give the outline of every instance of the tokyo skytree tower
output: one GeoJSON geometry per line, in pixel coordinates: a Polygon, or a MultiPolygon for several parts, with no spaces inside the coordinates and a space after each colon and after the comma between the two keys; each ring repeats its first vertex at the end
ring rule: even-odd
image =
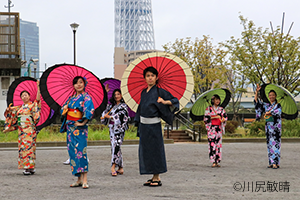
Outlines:
{"type": "Polygon", "coordinates": [[[155,48],[154,34],[153,25],[151,0],[115,0],[115,47],[124,47],[126,51],[147,50],[154,50],[155,48]]]}

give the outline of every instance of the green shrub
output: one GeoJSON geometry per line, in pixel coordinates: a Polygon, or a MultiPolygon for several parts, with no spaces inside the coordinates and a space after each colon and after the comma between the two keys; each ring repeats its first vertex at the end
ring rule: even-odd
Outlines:
{"type": "Polygon", "coordinates": [[[225,132],[231,134],[235,133],[235,131],[237,127],[235,124],[237,124],[235,122],[237,121],[227,121],[225,128],[225,132]]]}
{"type": "MultiPolygon", "coordinates": [[[[283,119],[282,122],[282,137],[300,137],[300,119],[291,120],[287,120],[283,119]]],[[[251,136],[265,136],[265,121],[263,120],[260,121],[256,121],[250,124],[248,124],[244,127],[248,129],[248,130],[247,134],[251,136]]]]}
{"type": "Polygon", "coordinates": [[[283,120],[282,123],[282,137],[300,137],[300,119],[298,118],[299,119],[291,120],[283,120]]]}
{"type": "Polygon", "coordinates": [[[238,128],[239,124],[239,122],[237,121],[230,121],[230,122],[235,128],[236,130],[238,128]]]}
{"type": "Polygon", "coordinates": [[[200,132],[202,136],[203,135],[206,135],[207,133],[204,121],[197,121],[193,124],[197,126],[195,127],[196,131],[200,132]]]}
{"type": "Polygon", "coordinates": [[[247,135],[252,136],[264,136],[265,134],[265,121],[255,121],[250,124],[246,124],[245,127],[245,128],[249,129],[247,131],[247,135]]]}

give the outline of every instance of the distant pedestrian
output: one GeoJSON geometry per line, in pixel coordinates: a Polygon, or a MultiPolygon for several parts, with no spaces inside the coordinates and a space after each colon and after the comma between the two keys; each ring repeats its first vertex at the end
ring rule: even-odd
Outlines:
{"type": "Polygon", "coordinates": [[[215,94],[212,98],[211,101],[211,105],[206,108],[205,113],[204,120],[207,132],[208,143],[209,147],[209,158],[212,164],[212,167],[220,167],[220,163],[222,159],[222,134],[225,134],[225,127],[227,119],[227,115],[224,108],[221,107],[220,104],[221,101],[220,96],[215,94]]]}

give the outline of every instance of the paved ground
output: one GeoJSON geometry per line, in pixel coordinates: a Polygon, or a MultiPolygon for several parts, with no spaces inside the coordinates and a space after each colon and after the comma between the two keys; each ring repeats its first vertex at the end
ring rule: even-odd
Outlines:
{"type": "Polygon", "coordinates": [[[88,177],[90,189],[86,190],[79,188],[69,188],[70,184],[76,180],[71,174],[70,167],[61,163],[67,159],[67,150],[63,148],[38,148],[37,153],[37,173],[32,176],[22,176],[22,171],[17,169],[17,149],[0,151],[0,164],[1,176],[0,199],[71,199],[118,199],[122,200],[141,199],[145,200],[152,199],[247,199],[299,199],[300,191],[300,181],[299,176],[300,168],[298,159],[300,150],[300,143],[282,143],[282,151],[281,168],[277,170],[267,168],[267,154],[266,145],[262,143],[223,143],[223,159],[221,168],[211,168],[208,158],[208,151],[207,144],[194,143],[166,144],[168,172],[161,175],[163,186],[158,188],[153,188],[142,186],[143,182],[150,178],[150,176],[140,176],[138,169],[138,145],[123,145],[122,149],[125,163],[125,173],[115,178],[110,175],[110,146],[96,147],[89,147],[88,151],[90,162],[88,177]],[[261,184],[266,190],[268,181],[272,182],[269,187],[278,191],[261,191],[255,192],[261,184]],[[234,189],[234,184],[236,188],[239,192],[234,189]],[[289,186],[284,187],[287,183],[289,186]]]}

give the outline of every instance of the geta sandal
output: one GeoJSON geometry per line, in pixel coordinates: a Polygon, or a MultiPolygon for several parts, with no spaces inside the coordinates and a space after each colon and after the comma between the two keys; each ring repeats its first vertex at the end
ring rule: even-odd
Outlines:
{"type": "Polygon", "coordinates": [[[83,189],[88,189],[89,187],[90,186],[86,183],[85,182],[82,186],[83,189]]]}
{"type": "Polygon", "coordinates": [[[152,183],[152,179],[148,179],[150,180],[146,180],[148,181],[142,185],[147,186],[148,186],[152,183]]]}
{"type": "Polygon", "coordinates": [[[79,182],[74,182],[74,183],[69,186],[72,187],[77,187],[82,186],[82,182],[77,183],[79,182]]]}
{"type": "Polygon", "coordinates": [[[149,186],[151,187],[155,187],[162,186],[162,182],[160,180],[158,181],[152,181],[149,186]],[[153,185],[154,183],[155,185],[153,185]],[[156,184],[156,183],[157,183],[158,184],[156,184]]]}

